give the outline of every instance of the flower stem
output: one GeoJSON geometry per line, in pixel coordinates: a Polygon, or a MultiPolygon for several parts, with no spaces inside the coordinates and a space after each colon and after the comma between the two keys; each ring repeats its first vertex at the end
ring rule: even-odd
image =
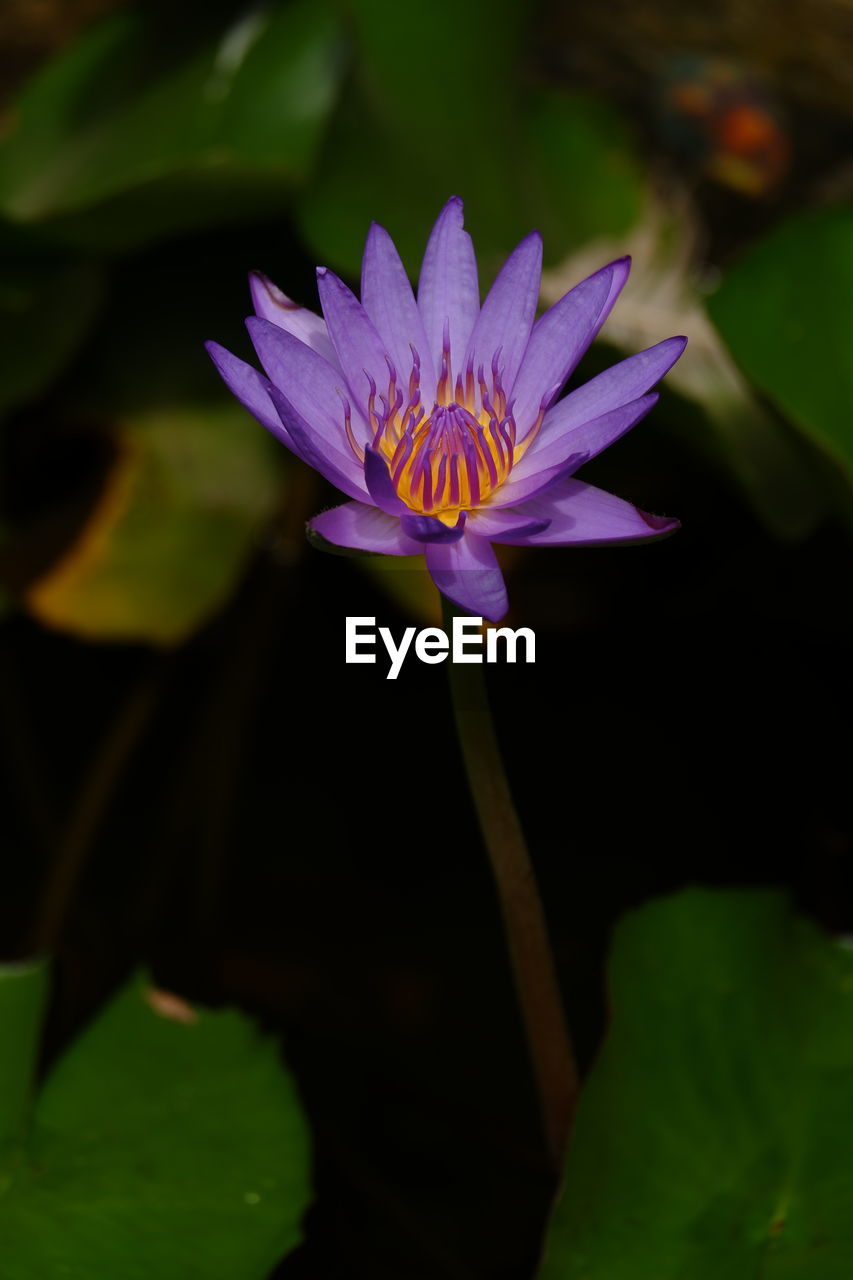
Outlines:
{"type": "MultiPolygon", "coordinates": [[[[546,1140],[555,1171],[560,1173],[578,1092],[578,1078],[564,1013],[541,899],[497,743],[482,665],[449,663],[449,673],[454,714],[466,772],[497,889],[507,937],[508,950],[537,1086],[546,1140]]],[[[445,629],[450,631],[455,610],[442,596],[445,629]]]]}

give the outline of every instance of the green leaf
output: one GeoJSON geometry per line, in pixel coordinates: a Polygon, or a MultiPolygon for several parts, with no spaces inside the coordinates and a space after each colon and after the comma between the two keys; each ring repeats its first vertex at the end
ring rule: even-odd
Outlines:
{"type": "Polygon", "coordinates": [[[853,1123],[853,953],[794,915],[779,893],[691,890],[648,906],[626,918],[616,931],[611,967],[613,1025],[583,1095],[567,1167],[565,1189],[553,1220],[543,1280],[718,1280],[723,1276],[737,1280],[848,1280],[853,1249],[853,1157],[849,1137],[853,1123]]]}
{"type": "Polygon", "coordinates": [[[546,262],[562,260],[566,253],[591,240],[625,233],[641,218],[646,188],[630,134],[621,116],[608,104],[578,93],[551,88],[532,91],[526,107],[528,140],[525,153],[532,218],[543,234],[546,262]]]}
{"type": "Polygon", "coordinates": [[[799,428],[853,480],[853,417],[850,412],[853,386],[853,208],[841,208],[811,213],[789,220],[766,237],[725,274],[720,288],[709,300],[710,313],[743,371],[799,428]]]}
{"type": "Polygon", "coordinates": [[[212,615],[226,600],[278,498],[279,482],[274,444],[237,403],[227,400],[204,408],[181,406],[136,414],[121,425],[116,435],[117,455],[102,494],[74,544],[27,592],[26,606],[44,623],[90,639],[140,641],[164,645],[177,644],[212,615]]]}
{"type": "Polygon", "coordinates": [[[37,76],[18,103],[15,128],[0,149],[0,210],[16,222],[47,224],[53,238],[103,249],[142,243],[167,233],[286,207],[293,185],[305,176],[336,93],[340,63],[338,24],[325,0],[298,0],[292,4],[252,10],[217,37],[184,52],[154,12],[122,12],[99,24],[37,76]]]}
{"type": "Polygon", "coordinates": [[[357,278],[365,235],[372,219],[381,222],[392,234],[411,273],[419,264],[430,228],[446,200],[455,192],[466,199],[466,221],[474,235],[486,278],[496,268],[507,248],[529,230],[515,157],[524,153],[517,112],[518,87],[517,58],[523,35],[523,7],[518,0],[495,0],[486,16],[481,0],[438,0],[430,6],[428,21],[418,6],[388,5],[386,0],[355,0],[350,4],[358,71],[337,111],[317,174],[298,206],[304,236],[325,262],[357,278]]]}
{"type": "Polygon", "coordinates": [[[41,1092],[29,1152],[8,1163],[0,1185],[0,1243],[4,1280],[117,1280],[264,1280],[277,1259],[299,1241],[301,1218],[309,1199],[307,1134],[296,1094],[271,1042],[263,1040],[243,1016],[235,1012],[197,1012],[161,992],[148,1002],[143,981],[131,982],[57,1064],[41,1092]]]}
{"type": "Polygon", "coordinates": [[[338,108],[314,180],[297,206],[304,236],[323,260],[357,279],[366,230],[374,219],[389,229],[411,274],[417,271],[430,229],[446,200],[454,193],[465,199],[466,221],[477,248],[482,284],[487,285],[514,244],[536,226],[544,233],[546,258],[553,262],[589,238],[626,230],[639,214],[643,185],[626,128],[613,110],[581,95],[527,86],[518,72],[529,30],[519,0],[497,0],[485,10],[480,0],[439,0],[431,6],[428,23],[417,6],[389,6],[385,0],[356,0],[350,5],[356,46],[356,72],[338,108]]]}
{"type": "Polygon", "coordinates": [[[35,1072],[35,1064],[45,1002],[47,997],[49,971],[46,962],[38,961],[0,965],[0,1152],[6,1143],[20,1139],[23,1135],[27,1122],[35,1072]]]}
{"type": "Polygon", "coordinates": [[[29,262],[13,257],[0,238],[0,414],[27,401],[60,374],[73,357],[94,319],[102,294],[100,275],[92,265],[76,263],[29,262]]]}

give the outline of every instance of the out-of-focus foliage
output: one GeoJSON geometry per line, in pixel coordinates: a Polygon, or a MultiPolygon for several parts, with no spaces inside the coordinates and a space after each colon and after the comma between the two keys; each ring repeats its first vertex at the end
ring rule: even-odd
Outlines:
{"type": "Polygon", "coordinates": [[[845,207],[801,215],[784,223],[743,256],[725,276],[720,288],[710,300],[711,314],[745,374],[842,470],[849,484],[853,483],[853,343],[853,209],[845,207]]]}
{"type": "MultiPolygon", "coordinates": [[[[85,1280],[109,1277],[216,1280],[263,1280],[277,1259],[299,1241],[301,1218],[309,1199],[307,1134],[296,1093],[272,1045],[238,1013],[198,1011],[135,980],[129,983],[52,1069],[35,1102],[25,1142],[9,1141],[0,1154],[0,1243],[4,1280],[42,1280],[49,1275],[85,1280]]],[[[46,984],[43,965],[0,971],[0,1034],[4,1046],[0,1114],[9,1137],[19,1138],[27,1112],[23,1080],[31,1080],[46,984]]]]}
{"type": "Polygon", "coordinates": [[[305,176],[335,94],[340,56],[339,25],[324,0],[301,0],[294,4],[250,10],[233,25],[197,45],[171,39],[161,20],[142,9],[121,13],[95,26],[34,79],[16,106],[16,125],[0,150],[0,212],[15,222],[46,227],[51,239],[95,249],[126,247],[169,233],[285,208],[293,183],[305,176]]]}
{"type": "Polygon", "coordinates": [[[668,207],[648,195],[641,217],[627,235],[600,238],[576,253],[543,279],[543,293],[551,302],[605,261],[627,251],[632,257],[632,272],[606,327],[604,335],[628,352],[655,344],[662,332],[687,334],[689,340],[684,355],[667,375],[664,391],[676,391],[700,408],[703,433],[685,422],[675,431],[675,443],[703,454],[711,464],[732,474],[756,514],[775,537],[792,542],[812,534],[826,513],[828,501],[805,442],[768,410],[736,367],[709,317],[704,294],[694,274],[698,238],[697,212],[686,199],[668,207]]]}
{"type": "Polygon", "coordinates": [[[50,256],[28,260],[23,258],[14,239],[7,244],[0,226],[0,414],[26,401],[61,371],[73,356],[95,313],[101,294],[100,274],[91,264],[65,260],[54,261],[50,256]]]}
{"type": "Polygon", "coordinates": [[[718,892],[691,890],[633,912],[617,929],[611,963],[612,1026],[582,1098],[562,1196],[551,1228],[542,1280],[632,1280],[641,1275],[663,1280],[761,1276],[791,1280],[846,1280],[853,1251],[853,1159],[848,1138],[853,1120],[853,952],[794,915],[783,896],[773,892],[718,892]]]}
{"type": "Polygon", "coordinates": [[[246,560],[260,528],[272,513],[277,497],[274,471],[270,465],[271,442],[263,431],[255,430],[238,404],[202,407],[176,407],[143,414],[122,424],[115,436],[117,454],[100,498],[71,548],[27,593],[27,605],[40,620],[88,638],[173,644],[182,640],[221,605],[246,560]]]}
{"type": "Polygon", "coordinates": [[[416,272],[435,215],[451,193],[465,196],[466,215],[487,280],[505,254],[534,224],[545,232],[545,250],[552,261],[592,235],[627,229],[639,207],[642,182],[621,121],[608,107],[564,91],[527,88],[518,72],[524,48],[526,9],[515,0],[498,0],[485,19],[479,0],[442,0],[431,7],[428,22],[416,7],[390,6],[382,0],[357,0],[351,7],[355,39],[355,69],[314,179],[299,201],[299,218],[306,240],[330,264],[358,276],[366,228],[373,219],[390,228],[411,273],[416,272]]]}

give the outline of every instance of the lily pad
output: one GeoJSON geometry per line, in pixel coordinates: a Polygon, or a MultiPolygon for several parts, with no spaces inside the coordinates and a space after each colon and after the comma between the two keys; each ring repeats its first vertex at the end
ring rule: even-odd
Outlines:
{"type": "Polygon", "coordinates": [[[136,245],[182,229],[219,223],[287,205],[293,184],[305,176],[337,92],[340,64],[340,27],[330,5],[320,0],[297,0],[293,4],[252,9],[224,30],[185,50],[157,11],[134,10],[117,14],[96,25],[35,78],[14,108],[12,129],[0,148],[0,210],[13,222],[42,225],[53,239],[100,249],[136,245]]]}
{"type": "Polygon", "coordinates": [[[226,401],[205,408],[180,406],[145,412],[128,418],[116,431],[116,456],[99,499],[75,542],[45,575],[28,588],[25,604],[43,623],[89,639],[173,645],[187,637],[226,601],[279,497],[280,483],[275,446],[235,402],[226,401]]]}
{"type": "Polygon", "coordinates": [[[712,318],[745,374],[777,407],[853,481],[853,419],[849,410],[853,395],[853,344],[849,338],[853,327],[853,208],[846,207],[809,213],[786,221],[741,258],[726,274],[708,304],[712,318]]]}
{"type": "Polygon", "coordinates": [[[562,1194],[551,1228],[542,1280],[719,1280],[720,1275],[745,1280],[847,1280],[853,1255],[853,1158],[849,1138],[853,1121],[853,952],[794,914],[784,896],[773,892],[718,892],[694,889],[634,911],[616,930],[611,967],[612,1023],[603,1051],[583,1093],[562,1194]]]}
{"type": "MultiPolygon", "coordinates": [[[[7,1151],[0,1168],[0,1243],[4,1280],[44,1280],[47,1276],[75,1280],[151,1280],[263,1280],[279,1257],[300,1241],[300,1219],[309,1201],[308,1140],[298,1098],[273,1046],[236,1011],[196,1011],[175,997],[151,991],[141,977],[131,982],[56,1064],[38,1098],[27,1144],[7,1151]]],[[[20,1021],[14,1017],[3,1023],[3,1047],[19,1044],[20,1021]]]]}

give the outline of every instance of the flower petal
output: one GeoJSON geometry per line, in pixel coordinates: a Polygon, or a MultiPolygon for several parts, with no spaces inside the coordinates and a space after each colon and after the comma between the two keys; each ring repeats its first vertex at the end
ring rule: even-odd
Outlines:
{"type": "Polygon", "coordinates": [[[377,450],[370,447],[365,450],[364,477],[367,488],[375,504],[388,514],[399,517],[410,512],[410,508],[400,499],[394,487],[386,460],[377,450]]]}
{"type": "Polygon", "coordinates": [[[549,521],[544,519],[532,519],[526,516],[520,515],[517,508],[481,508],[471,513],[468,522],[469,531],[490,540],[497,540],[507,535],[524,536],[541,532],[547,528],[549,521]]]}
{"type": "Polygon", "coordinates": [[[323,318],[294,302],[270,280],[260,272],[251,272],[249,277],[250,289],[256,314],[290,333],[315,351],[337,368],[337,358],[323,318]]]}
{"type": "Polygon", "coordinates": [[[521,440],[536,421],[544,398],[547,407],[558,395],[573,370],[605,322],[628,276],[631,259],[626,257],[614,262],[588,277],[568,292],[535,322],[515,383],[509,393],[514,405],[514,415],[521,440]]]}
{"type": "Polygon", "coordinates": [[[507,483],[499,492],[500,497],[521,492],[521,486],[528,485],[529,480],[560,467],[574,459],[573,472],[617,440],[640,421],[659,400],[658,393],[649,393],[589,421],[584,421],[560,435],[555,435],[541,447],[532,447],[513,469],[507,483]]]}
{"type": "Polygon", "coordinates": [[[388,357],[385,346],[361,304],[352,292],[334,273],[323,267],[317,267],[317,274],[319,295],[329,333],[348,384],[361,412],[365,413],[371,389],[370,382],[371,378],[379,395],[388,390],[389,378],[388,357]]]}
{"type": "Polygon", "coordinates": [[[425,403],[432,404],[435,394],[436,377],[433,358],[422,320],[409,279],[396,248],[389,234],[379,224],[373,223],[368,234],[362,266],[361,298],[364,309],[391,357],[398,375],[398,385],[405,391],[413,362],[411,345],[417,350],[420,359],[422,397],[425,403]]]}
{"type": "Polygon", "coordinates": [[[500,351],[499,365],[505,390],[513,386],[529,341],[539,294],[542,258],[542,242],[540,234],[535,231],[525,237],[505,262],[486,298],[470,338],[462,366],[454,363],[454,372],[458,373],[473,356],[475,377],[480,364],[488,371],[496,352],[500,351]]]}
{"type": "Polygon", "coordinates": [[[480,310],[480,301],[476,260],[470,236],[463,229],[463,202],[457,197],[452,197],[445,206],[434,226],[427,245],[419,278],[418,306],[422,316],[431,355],[436,368],[440,366],[444,329],[448,326],[452,357],[457,373],[462,366],[456,364],[465,351],[480,310]]]}
{"type": "Polygon", "coordinates": [[[256,419],[298,456],[303,455],[283,425],[270,395],[270,383],[258,371],[215,342],[210,341],[204,344],[207,351],[224,382],[232,393],[256,419]]]}
{"type": "Polygon", "coordinates": [[[466,524],[467,512],[461,511],[455,526],[449,526],[433,516],[411,512],[400,517],[401,524],[405,533],[420,543],[442,543],[455,542],[463,536],[466,524]]]}
{"type": "Polygon", "coordinates": [[[355,500],[323,512],[309,520],[310,528],[335,545],[384,554],[402,556],[423,554],[423,546],[406,536],[398,519],[374,507],[355,500]]]}
{"type": "Polygon", "coordinates": [[[574,478],[569,478],[554,485],[547,493],[515,507],[515,515],[520,518],[549,520],[549,524],[543,531],[531,534],[499,534],[494,537],[497,542],[534,546],[557,545],[589,545],[654,540],[674,531],[679,527],[679,521],[649,514],[618,497],[574,478]]]}
{"type": "Polygon", "coordinates": [[[472,614],[496,622],[504,616],[509,605],[503,577],[490,542],[467,531],[464,537],[452,543],[429,543],[426,548],[426,564],[432,578],[439,591],[458,606],[472,614]]]}
{"type": "Polygon", "coordinates": [[[521,501],[531,499],[551,487],[557,481],[575,472],[587,459],[587,455],[578,452],[538,472],[532,472],[518,478],[512,473],[509,480],[499,487],[488,499],[481,510],[490,511],[518,505],[521,501]]]}
{"type": "Polygon", "coordinates": [[[688,340],[682,336],[675,336],[667,339],[626,359],[611,367],[570,393],[549,410],[543,422],[539,436],[530,449],[530,457],[542,450],[557,436],[572,430],[579,424],[601,416],[616,407],[635,400],[653,387],[667,372],[681,355],[688,340]]]}
{"type": "MultiPolygon", "coordinates": [[[[355,469],[360,472],[360,464],[347,439],[344,423],[344,409],[342,397],[346,389],[340,372],[289,332],[260,317],[250,317],[246,324],[257,354],[272,383],[282,391],[323,447],[328,446],[350,456],[355,469]]],[[[354,436],[361,442],[370,434],[366,421],[353,405],[352,420],[354,436]]]]}
{"type": "Polygon", "coordinates": [[[304,460],[344,493],[358,500],[368,497],[363,475],[352,451],[344,452],[320,438],[289,398],[278,388],[270,383],[269,394],[290,438],[295,441],[297,451],[304,460]]]}

